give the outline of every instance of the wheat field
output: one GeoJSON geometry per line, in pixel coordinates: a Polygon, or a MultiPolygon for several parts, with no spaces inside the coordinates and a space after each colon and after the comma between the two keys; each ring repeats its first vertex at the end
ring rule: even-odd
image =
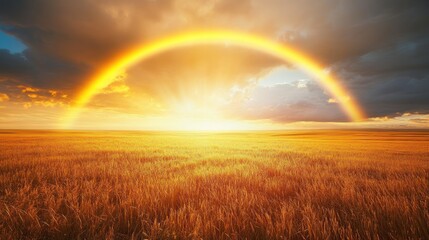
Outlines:
{"type": "Polygon", "coordinates": [[[206,132],[155,132],[25,131],[3,130],[0,134],[0,239],[429,239],[429,131],[384,131],[370,130],[239,132],[220,133],[206,132]]]}

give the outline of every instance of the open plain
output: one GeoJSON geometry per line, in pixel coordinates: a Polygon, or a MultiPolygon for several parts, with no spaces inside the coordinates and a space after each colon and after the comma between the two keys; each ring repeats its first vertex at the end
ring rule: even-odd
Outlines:
{"type": "Polygon", "coordinates": [[[145,132],[99,131],[40,131],[2,130],[0,134],[0,239],[111,239],[429,239],[429,131],[342,130],[247,132],[145,132]]]}

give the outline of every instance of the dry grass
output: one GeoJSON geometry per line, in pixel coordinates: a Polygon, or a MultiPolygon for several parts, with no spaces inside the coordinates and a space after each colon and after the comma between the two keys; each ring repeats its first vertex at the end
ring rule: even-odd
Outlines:
{"type": "Polygon", "coordinates": [[[0,135],[0,239],[195,239],[429,239],[429,132],[381,131],[348,131],[221,133],[67,132],[3,131],[0,135]]]}

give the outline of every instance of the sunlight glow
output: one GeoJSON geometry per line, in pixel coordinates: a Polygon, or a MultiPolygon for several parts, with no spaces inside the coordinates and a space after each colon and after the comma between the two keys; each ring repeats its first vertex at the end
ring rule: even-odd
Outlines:
{"type": "MultiPolygon", "coordinates": [[[[103,67],[90,78],[88,82],[79,93],[72,108],[67,113],[62,120],[62,124],[63,128],[70,128],[85,106],[89,103],[93,96],[99,93],[100,91],[114,82],[118,75],[122,73],[128,68],[139,62],[147,59],[161,53],[174,49],[197,45],[212,44],[224,44],[228,46],[232,45],[246,48],[262,52],[273,56],[287,62],[292,63],[302,70],[315,77],[320,84],[341,107],[351,120],[356,121],[360,121],[364,119],[365,115],[351,94],[327,71],[313,60],[297,50],[285,45],[260,36],[252,34],[226,30],[197,30],[172,35],[150,42],[143,44],[121,54],[103,67]]],[[[187,107],[184,106],[185,113],[187,107]]]]}

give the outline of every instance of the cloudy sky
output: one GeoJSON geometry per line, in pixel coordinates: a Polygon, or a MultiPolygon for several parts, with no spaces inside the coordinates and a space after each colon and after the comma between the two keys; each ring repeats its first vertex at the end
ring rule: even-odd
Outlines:
{"type": "Polygon", "coordinates": [[[348,119],[336,102],[311,76],[289,64],[257,52],[236,47],[221,46],[198,46],[172,50],[139,63],[119,76],[117,81],[98,94],[86,108],[73,128],[144,129],[182,128],[190,118],[204,118],[207,125],[224,119],[233,128],[238,121],[253,129],[256,123],[263,128],[316,127],[388,127],[429,128],[429,2],[425,0],[304,0],[300,1],[278,0],[210,0],[206,1],[182,0],[0,0],[0,128],[57,128],[59,120],[70,108],[76,95],[92,74],[120,53],[137,44],[148,42],[169,34],[192,29],[226,29],[260,35],[292,47],[310,56],[337,77],[355,97],[365,111],[367,119],[360,123],[347,123],[348,119]]]}

